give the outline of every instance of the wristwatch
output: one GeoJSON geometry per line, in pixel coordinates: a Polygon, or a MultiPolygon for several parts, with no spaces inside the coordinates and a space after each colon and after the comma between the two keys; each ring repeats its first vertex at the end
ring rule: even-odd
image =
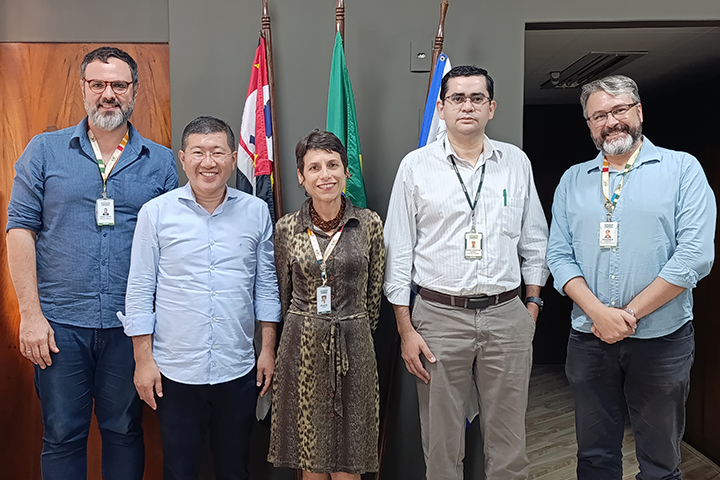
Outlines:
{"type": "Polygon", "coordinates": [[[524,304],[526,305],[530,302],[534,303],[538,306],[540,311],[542,311],[544,304],[542,298],[538,297],[529,296],[524,299],[524,304]]]}

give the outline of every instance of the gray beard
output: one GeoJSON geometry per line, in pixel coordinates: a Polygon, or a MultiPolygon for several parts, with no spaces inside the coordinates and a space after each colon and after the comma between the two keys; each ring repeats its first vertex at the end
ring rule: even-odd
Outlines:
{"type": "Polygon", "coordinates": [[[642,124],[637,127],[632,127],[622,124],[617,124],[620,126],[619,130],[625,133],[625,135],[615,140],[607,140],[602,137],[605,132],[602,132],[600,138],[593,137],[594,145],[606,156],[617,156],[624,155],[632,151],[642,137],[642,124]]]}
{"type": "Polygon", "coordinates": [[[104,131],[112,131],[124,125],[129,119],[133,113],[135,102],[134,97],[128,107],[124,109],[120,105],[120,111],[104,113],[100,112],[97,105],[91,105],[85,98],[84,105],[90,122],[98,128],[104,131]]]}

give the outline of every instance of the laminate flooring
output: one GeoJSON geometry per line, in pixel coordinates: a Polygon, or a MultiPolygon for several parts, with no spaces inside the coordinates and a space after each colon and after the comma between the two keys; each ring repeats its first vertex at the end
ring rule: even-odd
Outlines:
{"type": "MultiPolygon", "coordinates": [[[[526,420],[527,428],[527,452],[531,463],[530,478],[534,480],[570,480],[576,478],[576,446],[573,404],[570,389],[562,366],[548,366],[538,365],[533,368],[530,385],[529,402],[526,420]]],[[[681,470],[684,480],[720,480],[720,468],[683,442],[681,470]]],[[[626,425],[623,447],[623,480],[632,480],[639,471],[635,451],[635,444],[630,426],[626,425]]]]}

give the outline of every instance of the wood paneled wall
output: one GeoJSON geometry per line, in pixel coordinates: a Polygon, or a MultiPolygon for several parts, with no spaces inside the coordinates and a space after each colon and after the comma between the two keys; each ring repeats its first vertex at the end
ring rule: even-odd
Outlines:
{"type": "MultiPolygon", "coordinates": [[[[0,43],[0,194],[0,221],[4,231],[7,221],[7,207],[14,175],[13,165],[32,137],[38,134],[75,125],[86,115],[79,80],[79,67],[86,53],[102,45],[89,44],[0,43]]],[[[0,252],[0,478],[19,480],[40,480],[40,460],[42,429],[39,400],[34,392],[33,367],[18,351],[18,332],[20,320],[17,301],[8,270],[5,235],[1,235],[0,252]]],[[[129,53],[137,61],[140,80],[132,122],[143,136],[163,145],[171,146],[169,51],[167,44],[113,44],[129,53]]],[[[162,474],[159,430],[154,412],[146,408],[144,424],[147,460],[145,480],[161,479],[162,474]]],[[[100,466],[101,445],[96,423],[93,419],[88,456],[88,479],[101,479],[100,466]]]]}

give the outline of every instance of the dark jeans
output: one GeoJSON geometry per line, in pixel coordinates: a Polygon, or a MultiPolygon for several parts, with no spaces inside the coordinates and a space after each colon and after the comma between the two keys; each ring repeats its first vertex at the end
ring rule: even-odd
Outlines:
{"type": "Polygon", "coordinates": [[[202,463],[203,445],[208,429],[216,480],[249,480],[248,465],[251,433],[255,422],[255,408],[259,390],[256,386],[256,368],[236,380],[214,385],[192,385],[175,382],[162,376],[163,397],[157,401],[164,456],[164,480],[198,480],[202,463]]]}
{"type": "Polygon", "coordinates": [[[134,364],[132,342],[123,332],[122,328],[94,329],[69,326],[51,322],[59,352],[52,355],[52,365],[43,370],[35,366],[35,383],[41,406],[44,429],[42,456],[42,476],[44,480],[86,479],[87,473],[87,441],[94,402],[96,415],[102,439],[102,475],[105,480],[141,480],[144,472],[144,449],[141,420],[142,405],[133,384],[134,364]]]}
{"type": "Polygon", "coordinates": [[[566,372],[574,396],[578,455],[577,480],[618,480],[622,478],[621,448],[623,436],[626,405],[635,439],[640,472],[636,478],[640,480],[681,479],[679,467],[681,461],[680,444],[685,429],[685,405],[690,385],[690,371],[694,358],[694,331],[692,323],[688,322],[670,335],[653,339],[639,339],[627,338],[610,346],[593,335],[572,330],[569,338],[566,372]]]}

